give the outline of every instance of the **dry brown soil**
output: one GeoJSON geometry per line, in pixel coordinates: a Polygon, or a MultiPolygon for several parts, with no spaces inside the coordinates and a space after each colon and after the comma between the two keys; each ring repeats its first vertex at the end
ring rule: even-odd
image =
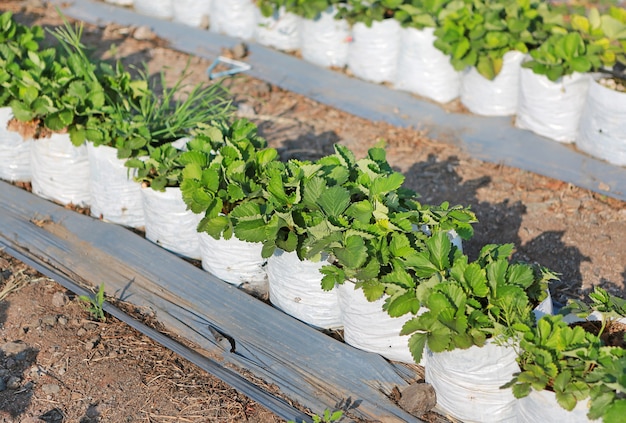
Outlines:
{"type": "MultiPolygon", "coordinates": [[[[426,133],[359,118],[255,79],[242,75],[225,82],[235,96],[240,113],[258,124],[261,132],[285,159],[292,157],[312,159],[331,152],[334,143],[343,143],[360,156],[381,139],[386,140],[389,162],[406,175],[406,184],[421,194],[424,203],[439,203],[443,201],[471,206],[479,218],[474,239],[466,243],[466,251],[473,258],[486,243],[515,243],[515,258],[540,263],[561,274],[561,281],[552,285],[552,294],[557,304],[564,304],[568,298],[579,297],[597,284],[623,297],[626,275],[626,203],[559,181],[514,168],[473,159],[450,140],[430,139],[426,133]]],[[[279,421],[276,417],[245,397],[113,319],[103,323],[90,322],[79,301],[55,283],[3,254],[0,260],[0,289],[18,285],[0,304],[0,422],[128,422],[279,421]]],[[[110,25],[101,27],[88,27],[84,42],[97,48],[96,54],[105,58],[121,58],[128,64],[148,63],[151,71],[165,70],[171,81],[178,76],[187,60],[187,56],[167,48],[166,43],[154,38],[146,29],[110,25]]],[[[47,26],[60,24],[60,20],[52,8],[35,1],[2,0],[0,10],[14,10],[20,22],[47,26]]],[[[205,71],[211,62],[200,58],[191,58],[192,82],[206,81],[205,71]]]]}

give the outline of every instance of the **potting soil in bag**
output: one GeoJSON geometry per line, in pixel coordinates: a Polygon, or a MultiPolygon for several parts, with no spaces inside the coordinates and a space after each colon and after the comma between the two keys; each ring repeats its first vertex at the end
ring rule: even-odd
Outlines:
{"type": "Polygon", "coordinates": [[[313,20],[302,19],[301,34],[301,52],[303,59],[309,62],[322,67],[344,67],[347,60],[350,32],[348,23],[344,20],[338,20],[334,18],[336,11],[334,7],[330,7],[313,20]]]}
{"type": "Polygon", "coordinates": [[[592,80],[581,118],[576,144],[581,150],[618,166],[626,166],[626,93],[617,91],[604,86],[596,80],[592,80]]]}
{"type": "Polygon", "coordinates": [[[234,285],[254,292],[260,295],[268,294],[268,285],[265,267],[267,260],[262,257],[262,244],[242,241],[234,237],[230,239],[216,239],[204,232],[198,232],[202,264],[202,268],[224,281],[234,285]]]}
{"type": "Polygon", "coordinates": [[[89,183],[90,173],[87,149],[84,144],[78,147],[74,146],[71,142],[68,134],[53,133],[50,137],[34,140],[30,150],[31,154],[32,192],[38,196],[58,202],[65,205],[70,204],[83,207],[89,205],[90,195],[89,183]]]}
{"type": "MultiPolygon", "coordinates": [[[[382,308],[386,298],[385,296],[373,302],[369,302],[361,289],[355,289],[355,283],[347,281],[337,287],[342,321],[344,329],[344,340],[348,344],[362,350],[379,354],[390,360],[414,364],[414,361],[409,349],[408,343],[410,335],[400,335],[403,324],[413,317],[410,313],[400,317],[392,317],[382,308]]],[[[424,365],[424,359],[420,364],[424,365]]]]}
{"type": "Polygon", "coordinates": [[[144,215],[141,190],[141,185],[132,179],[137,170],[124,167],[125,160],[117,158],[117,149],[103,145],[97,147],[88,141],[87,146],[90,171],[90,203],[91,215],[113,223],[135,228],[144,227],[144,215]]]}
{"type": "Polygon", "coordinates": [[[382,21],[373,21],[371,28],[360,22],[354,25],[352,31],[352,41],[349,46],[348,50],[347,65],[354,76],[371,82],[380,83],[394,80],[396,72],[400,39],[400,23],[394,19],[386,19],[382,21]]]}
{"type": "Polygon", "coordinates": [[[301,18],[293,13],[286,12],[283,6],[271,16],[267,18],[261,14],[260,9],[256,9],[258,23],[257,24],[255,37],[256,41],[263,45],[286,51],[297,50],[300,46],[300,34],[301,18]]]}
{"type": "Polygon", "coordinates": [[[31,176],[30,159],[32,140],[30,139],[25,140],[22,135],[7,128],[9,121],[13,119],[12,108],[3,106],[0,110],[0,179],[13,182],[18,181],[27,182],[31,180],[31,176]]]}
{"type": "Polygon", "coordinates": [[[539,391],[531,390],[531,393],[526,397],[519,399],[517,422],[522,423],[550,422],[585,423],[592,421],[586,415],[589,411],[589,400],[578,401],[576,406],[572,411],[568,411],[561,407],[556,400],[554,392],[550,391],[539,391]]]}
{"type": "Polygon", "coordinates": [[[133,4],[134,8],[138,13],[149,16],[164,19],[171,19],[173,15],[173,2],[179,0],[133,0],[133,4]]]}
{"type": "Polygon", "coordinates": [[[233,37],[237,37],[245,39],[252,39],[256,31],[257,20],[256,6],[253,0],[215,0],[211,2],[210,13],[210,24],[209,29],[211,32],[222,33],[233,37]]]}
{"type": "Polygon", "coordinates": [[[197,227],[201,216],[188,210],[183,200],[180,188],[174,187],[168,187],[164,192],[156,191],[149,187],[141,188],[145,222],[145,235],[148,240],[176,254],[193,259],[201,259],[197,227]]]}
{"type": "Polygon", "coordinates": [[[323,260],[315,262],[309,260],[301,261],[295,252],[285,252],[277,249],[273,256],[268,259],[267,268],[270,301],[274,306],[288,314],[312,326],[325,329],[335,329],[341,327],[341,320],[337,288],[328,291],[322,290],[321,285],[322,274],[318,270],[328,262],[323,260]]]}
{"type": "Polygon", "coordinates": [[[458,349],[436,353],[426,348],[427,362],[425,369],[425,376],[426,382],[431,384],[436,391],[438,407],[455,418],[467,422],[515,422],[517,417],[517,399],[513,396],[512,389],[500,389],[500,387],[510,381],[513,374],[520,371],[519,367],[516,361],[517,355],[515,348],[500,346],[489,341],[482,347],[473,346],[468,349],[458,349]]]}
{"type": "Polygon", "coordinates": [[[401,28],[401,33],[397,69],[394,84],[395,89],[407,91],[442,103],[446,103],[458,97],[460,93],[461,73],[455,70],[450,63],[449,57],[433,46],[435,39],[434,28],[425,28],[420,30],[413,28],[401,28]]]}
{"type": "Polygon", "coordinates": [[[572,143],[576,139],[579,122],[589,86],[590,75],[586,74],[575,73],[561,78],[555,82],[550,81],[546,76],[536,74],[530,69],[523,67],[520,71],[520,87],[518,109],[515,125],[519,128],[530,130],[538,134],[563,143],[572,143]]]}
{"type": "Polygon", "coordinates": [[[174,0],[172,7],[173,21],[178,22],[195,27],[203,27],[208,25],[211,2],[213,0],[174,0]]]}
{"type": "Polygon", "coordinates": [[[519,88],[519,74],[524,54],[518,51],[508,51],[503,58],[503,65],[501,71],[492,81],[479,74],[475,67],[469,67],[463,74],[461,80],[461,102],[473,113],[486,116],[502,116],[513,115],[517,112],[519,88]]]}

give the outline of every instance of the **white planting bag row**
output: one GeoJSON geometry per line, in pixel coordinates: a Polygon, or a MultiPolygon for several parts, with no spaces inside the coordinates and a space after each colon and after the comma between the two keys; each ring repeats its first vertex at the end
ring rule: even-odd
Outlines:
{"type": "Polygon", "coordinates": [[[32,182],[32,192],[40,197],[52,200],[65,205],[71,204],[83,207],[89,205],[90,197],[90,191],[89,186],[90,174],[87,148],[84,144],[78,147],[74,146],[71,142],[68,134],[53,133],[50,137],[37,139],[32,144],[30,151],[32,182]]]}
{"type": "Polygon", "coordinates": [[[619,166],[626,166],[626,93],[613,90],[604,86],[592,78],[583,112],[581,116],[579,131],[576,143],[581,150],[619,166]]]}
{"type": "Polygon", "coordinates": [[[201,217],[188,210],[182,196],[180,188],[176,187],[167,187],[164,192],[154,190],[149,187],[142,187],[141,191],[145,222],[145,238],[168,250],[185,257],[196,259],[201,259],[197,226],[201,217]]]}
{"type": "Polygon", "coordinates": [[[302,19],[301,33],[301,52],[303,59],[309,62],[322,67],[343,67],[346,65],[348,52],[350,32],[348,23],[344,20],[338,20],[334,18],[335,12],[335,7],[330,7],[326,11],[322,12],[319,16],[312,20],[306,19],[302,19]]]}
{"type": "Polygon", "coordinates": [[[324,291],[321,287],[322,274],[318,270],[328,262],[323,260],[315,262],[309,260],[301,261],[295,252],[288,252],[277,250],[267,261],[267,272],[269,284],[269,294],[271,303],[279,309],[292,316],[315,327],[325,329],[334,329],[342,327],[339,303],[338,291],[336,287],[329,291],[324,291]]]}
{"type": "Polygon", "coordinates": [[[276,49],[286,51],[297,50],[300,46],[300,28],[302,19],[298,16],[290,12],[286,12],[284,7],[281,6],[272,16],[266,17],[261,14],[260,9],[256,8],[257,20],[258,20],[255,37],[257,42],[263,45],[276,48],[276,49]]]}
{"type": "Polygon", "coordinates": [[[401,33],[398,60],[394,88],[401,90],[408,91],[441,103],[446,103],[458,97],[460,92],[461,73],[455,70],[450,63],[450,59],[433,45],[435,40],[434,28],[426,28],[419,30],[412,28],[402,28],[401,33]]]}
{"type": "Polygon", "coordinates": [[[520,86],[518,110],[515,124],[518,128],[527,129],[544,136],[563,143],[571,143],[575,141],[580,119],[587,94],[590,78],[589,74],[576,73],[562,77],[558,81],[553,82],[543,75],[535,74],[531,69],[522,68],[520,72],[520,86]]]}
{"type": "Polygon", "coordinates": [[[378,83],[393,81],[396,73],[400,40],[400,23],[394,19],[386,19],[382,21],[373,21],[371,28],[360,22],[354,25],[352,29],[352,42],[348,50],[347,65],[355,77],[368,81],[378,83]]]}
{"type": "Polygon", "coordinates": [[[204,232],[198,232],[202,266],[202,268],[228,283],[241,287],[261,295],[268,294],[268,278],[265,270],[266,260],[262,258],[262,244],[242,241],[234,237],[227,240],[222,238],[218,240],[204,232]]]}
{"type": "Polygon", "coordinates": [[[0,110],[0,178],[12,182],[18,181],[27,182],[31,181],[31,176],[30,159],[32,140],[26,140],[17,132],[11,131],[7,128],[9,121],[13,119],[12,108],[3,106],[0,110]]]}
{"type": "Polygon", "coordinates": [[[141,185],[133,179],[136,174],[136,169],[125,168],[125,161],[117,157],[117,149],[103,145],[97,147],[88,141],[87,146],[90,174],[90,197],[91,215],[116,224],[134,228],[144,227],[144,214],[141,190],[141,185]]]}
{"type": "Polygon", "coordinates": [[[479,73],[475,67],[470,67],[462,74],[460,97],[463,104],[473,113],[486,116],[501,116],[514,115],[517,111],[519,87],[519,76],[522,62],[526,55],[518,51],[508,51],[503,58],[503,65],[499,74],[492,80],[487,79],[479,73]]]}

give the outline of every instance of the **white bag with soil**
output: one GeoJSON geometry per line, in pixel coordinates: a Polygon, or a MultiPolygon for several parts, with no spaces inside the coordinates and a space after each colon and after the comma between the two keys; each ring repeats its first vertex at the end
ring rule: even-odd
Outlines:
{"type": "Polygon", "coordinates": [[[211,32],[220,33],[233,37],[238,37],[244,39],[252,39],[255,35],[257,23],[257,17],[256,6],[253,0],[216,0],[211,2],[210,13],[210,24],[209,29],[211,32]]]}
{"type": "Polygon", "coordinates": [[[27,182],[31,181],[30,152],[32,144],[32,139],[26,139],[20,134],[8,129],[9,122],[13,119],[12,108],[3,106],[0,110],[0,179],[14,182],[18,181],[27,182]]]}
{"type": "Polygon", "coordinates": [[[442,411],[457,419],[467,422],[515,422],[517,417],[517,400],[510,389],[500,389],[500,387],[510,381],[513,374],[520,371],[519,367],[516,361],[517,353],[514,348],[497,345],[489,341],[482,347],[473,346],[468,349],[458,349],[436,353],[426,348],[427,364],[425,368],[425,376],[426,382],[431,384],[437,393],[437,404],[442,411]]]}
{"type": "Polygon", "coordinates": [[[158,18],[163,19],[171,19],[173,16],[173,2],[179,0],[133,0],[133,5],[135,10],[139,13],[144,15],[158,18]]]}
{"type": "Polygon", "coordinates": [[[210,9],[212,0],[174,0],[172,12],[173,21],[178,22],[195,27],[206,27],[209,23],[210,9]]]}
{"type": "Polygon", "coordinates": [[[576,73],[562,77],[556,82],[550,81],[546,76],[535,74],[531,69],[522,68],[520,72],[520,86],[518,110],[515,125],[519,128],[530,130],[538,134],[563,143],[573,143],[577,137],[578,127],[588,90],[590,78],[589,74],[576,73]]]}
{"type": "Polygon", "coordinates": [[[446,103],[458,97],[460,93],[461,77],[461,72],[456,71],[450,63],[449,57],[444,54],[433,45],[435,39],[434,28],[425,28],[420,30],[413,28],[402,28],[401,33],[397,69],[394,84],[395,89],[407,91],[433,100],[442,103],[446,103]]]}
{"type": "Polygon", "coordinates": [[[341,68],[346,65],[348,52],[350,32],[348,23],[344,19],[338,20],[334,18],[336,11],[335,7],[329,7],[326,11],[322,12],[319,16],[312,20],[306,19],[302,19],[301,36],[301,52],[303,59],[309,62],[322,67],[337,67],[341,68]]]}
{"type": "Polygon", "coordinates": [[[337,287],[325,292],[321,287],[321,280],[323,275],[319,272],[320,268],[329,263],[325,261],[315,262],[309,260],[301,261],[295,252],[287,252],[277,249],[274,254],[268,259],[267,268],[270,301],[274,306],[288,314],[314,327],[325,329],[336,329],[342,327],[337,287]]]}
{"type": "Polygon", "coordinates": [[[389,82],[394,81],[397,66],[400,38],[400,23],[394,19],[386,19],[382,21],[373,21],[371,27],[367,27],[364,23],[356,23],[352,29],[352,42],[349,46],[347,61],[347,66],[353,75],[364,80],[376,83],[389,82]]]}
{"type": "Polygon", "coordinates": [[[620,166],[626,166],[626,92],[619,92],[603,85],[595,79],[590,83],[587,99],[581,116],[579,130],[576,144],[579,149],[591,155],[607,161],[612,164],[620,166]]]}
{"type": "Polygon", "coordinates": [[[292,13],[285,11],[284,7],[280,7],[272,16],[266,17],[261,14],[260,9],[256,9],[258,24],[257,24],[255,37],[256,41],[263,45],[285,51],[290,51],[297,50],[300,46],[300,30],[302,18],[292,13]]]}
{"type": "Polygon", "coordinates": [[[154,190],[149,187],[142,187],[141,191],[145,222],[145,237],[152,242],[174,253],[187,258],[201,259],[197,226],[201,217],[188,209],[182,198],[181,190],[177,187],[167,187],[164,192],[154,190]]]}
{"type": "Polygon", "coordinates": [[[85,144],[77,147],[72,144],[68,134],[53,133],[50,137],[42,138],[33,141],[31,148],[31,154],[32,192],[41,197],[66,205],[71,204],[82,207],[89,205],[90,197],[90,190],[89,185],[90,173],[87,149],[85,144]]]}
{"type": "Polygon", "coordinates": [[[132,178],[137,174],[136,169],[125,168],[125,160],[117,158],[117,149],[106,145],[96,146],[89,142],[87,146],[90,171],[90,195],[91,215],[113,223],[133,228],[139,228],[144,226],[144,215],[141,190],[141,185],[132,178]]]}
{"type": "Polygon", "coordinates": [[[262,296],[268,294],[268,279],[265,269],[267,260],[262,257],[262,244],[242,241],[234,237],[227,240],[222,238],[218,240],[204,232],[198,232],[202,264],[202,268],[226,282],[262,296]]]}
{"type": "Polygon", "coordinates": [[[503,58],[503,65],[501,71],[493,80],[489,80],[480,74],[475,67],[469,67],[463,74],[461,80],[461,102],[473,113],[485,116],[502,116],[513,115],[517,112],[519,89],[519,77],[522,61],[526,55],[518,51],[508,51],[503,58]]]}
{"type": "Polygon", "coordinates": [[[589,400],[578,401],[576,407],[571,411],[567,411],[558,404],[554,392],[545,390],[541,391],[532,390],[528,396],[519,399],[517,422],[522,423],[550,422],[575,423],[587,423],[591,421],[587,416],[589,409],[589,400]]]}
{"type": "MultiPolygon", "coordinates": [[[[409,349],[408,342],[411,335],[400,335],[402,326],[413,317],[410,313],[400,317],[391,317],[383,308],[386,296],[372,302],[368,301],[361,289],[355,289],[355,283],[347,281],[337,287],[342,321],[344,329],[344,341],[351,346],[362,350],[379,354],[387,359],[411,364],[415,363],[409,349]]],[[[422,359],[421,365],[425,364],[422,359]]]]}

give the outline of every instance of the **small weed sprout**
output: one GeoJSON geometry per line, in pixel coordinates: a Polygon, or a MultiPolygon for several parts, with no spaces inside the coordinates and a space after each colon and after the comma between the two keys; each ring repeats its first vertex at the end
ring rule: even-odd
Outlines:
{"type": "Polygon", "coordinates": [[[100,286],[98,291],[94,297],[90,296],[84,295],[77,297],[86,304],[84,304],[85,308],[90,314],[92,318],[101,322],[105,322],[106,318],[104,313],[103,306],[105,299],[105,291],[104,282],[100,286]]]}
{"type": "MultiPolygon", "coordinates": [[[[343,410],[337,410],[333,412],[329,409],[326,409],[322,415],[312,415],[312,419],[314,423],[329,423],[340,422],[343,417],[343,410]]],[[[287,423],[296,423],[292,420],[287,423]]]]}

